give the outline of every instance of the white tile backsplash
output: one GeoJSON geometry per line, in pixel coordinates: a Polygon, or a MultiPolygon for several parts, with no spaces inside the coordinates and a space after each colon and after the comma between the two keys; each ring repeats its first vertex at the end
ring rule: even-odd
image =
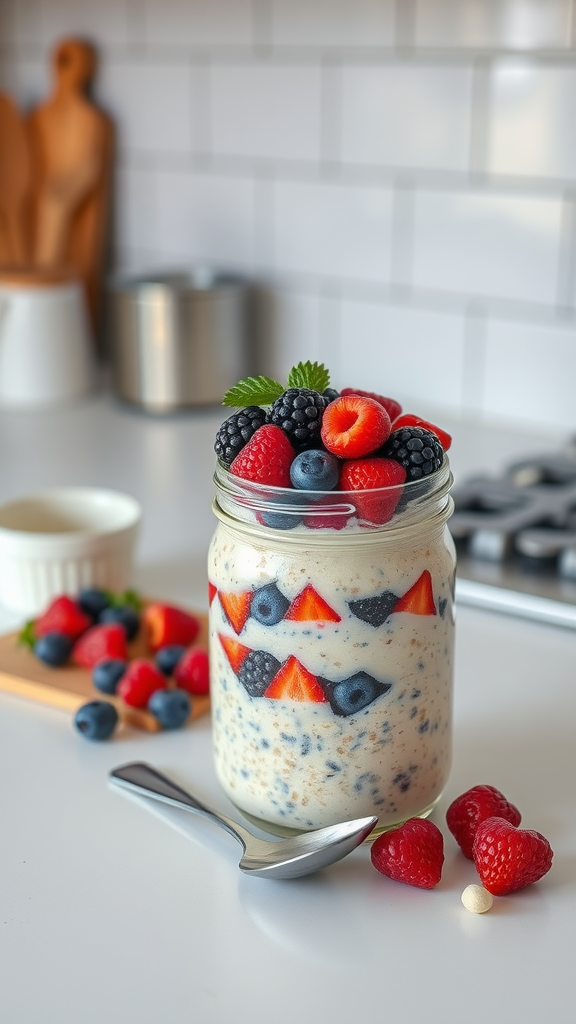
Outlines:
{"type": "Polygon", "coordinates": [[[167,154],[190,154],[194,132],[193,113],[192,69],[184,63],[152,63],[140,60],[111,60],[105,64],[99,77],[96,92],[97,97],[113,116],[116,124],[119,150],[167,154]]]}
{"type": "Polygon", "coordinates": [[[508,48],[512,49],[563,48],[570,46],[571,0],[416,0],[416,44],[425,47],[508,48]]]}
{"type": "MultiPolygon", "coordinates": [[[[39,0],[41,41],[51,46],[63,36],[80,36],[101,44],[125,45],[129,40],[128,0],[51,0],[39,0]]],[[[33,32],[31,20],[23,15],[29,0],[20,0],[19,7],[23,12],[20,16],[21,24],[27,24],[33,32]]]]}
{"type": "Polygon", "coordinates": [[[381,47],[394,45],[396,0],[315,0],[271,0],[271,39],[276,46],[355,47],[381,47]]]}
{"type": "Polygon", "coordinates": [[[144,0],[143,10],[145,39],[150,47],[157,45],[163,46],[212,47],[240,45],[245,46],[251,44],[253,32],[253,3],[249,0],[186,0],[144,0]]]}

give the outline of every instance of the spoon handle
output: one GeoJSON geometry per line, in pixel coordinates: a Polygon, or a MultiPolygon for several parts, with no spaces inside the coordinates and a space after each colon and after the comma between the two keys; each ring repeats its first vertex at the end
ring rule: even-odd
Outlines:
{"type": "Polygon", "coordinates": [[[241,843],[245,850],[247,842],[254,838],[252,834],[224,815],[210,808],[146,763],[142,762],[133,762],[118,767],[110,772],[110,781],[123,788],[174,806],[187,809],[204,817],[223,828],[241,843]]]}

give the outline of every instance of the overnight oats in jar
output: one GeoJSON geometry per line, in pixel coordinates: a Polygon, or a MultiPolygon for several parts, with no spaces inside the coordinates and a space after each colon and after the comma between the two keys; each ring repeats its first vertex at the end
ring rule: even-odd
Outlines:
{"type": "Polygon", "coordinates": [[[394,400],[361,391],[330,392],[318,364],[302,364],[293,371],[297,382],[274,398],[254,385],[249,395],[269,400],[268,409],[253,404],[229,418],[218,433],[215,510],[218,523],[209,552],[211,700],[214,756],[218,778],[229,798],[248,817],[275,832],[308,830],[369,814],[379,818],[372,836],[411,817],[428,815],[443,792],[451,762],[455,550],[446,524],[452,509],[447,434],[414,416],[403,416],[394,400]],[[307,417],[299,429],[301,408],[307,417]]]}

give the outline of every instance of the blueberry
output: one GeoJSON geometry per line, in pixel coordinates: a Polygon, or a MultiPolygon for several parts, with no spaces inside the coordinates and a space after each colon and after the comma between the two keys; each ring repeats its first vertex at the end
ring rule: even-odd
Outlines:
{"type": "Polygon", "coordinates": [[[70,655],[72,647],[72,642],[69,637],[62,633],[56,631],[52,631],[47,633],[36,641],[34,645],[34,652],[37,658],[52,667],[58,667],[66,663],[70,655]]]}
{"type": "Polygon", "coordinates": [[[347,602],[353,615],[363,621],[375,627],[382,625],[390,615],[398,600],[398,596],[391,591],[387,590],[374,597],[359,599],[347,602]]]}
{"type": "Polygon", "coordinates": [[[288,530],[292,529],[299,525],[302,521],[302,517],[296,514],[276,512],[262,512],[261,515],[263,524],[273,529],[288,530]]]}
{"type": "Polygon", "coordinates": [[[148,708],[164,729],[175,729],[181,727],[189,717],[191,709],[191,701],[187,692],[180,689],[164,689],[155,691],[148,702],[148,708]]]}
{"type": "Polygon", "coordinates": [[[92,701],[79,708],[74,717],[74,723],[78,731],[88,739],[93,740],[103,740],[108,738],[113,732],[118,721],[118,713],[111,703],[103,701],[92,701]]]}
{"type": "Polygon", "coordinates": [[[91,617],[96,622],[104,609],[108,607],[110,600],[109,596],[106,591],[95,587],[82,588],[78,596],[78,603],[83,612],[91,617]]]}
{"type": "Polygon", "coordinates": [[[168,677],[172,675],[177,664],[186,650],[186,646],[175,644],[173,645],[167,645],[158,649],[155,655],[155,661],[158,668],[162,673],[168,677]]]}
{"type": "Polygon", "coordinates": [[[357,713],[372,703],[380,696],[385,693],[391,688],[392,684],[388,682],[381,682],[364,671],[360,671],[345,679],[334,683],[323,680],[333,712],[337,715],[344,717],[357,713]]]}
{"type": "Polygon", "coordinates": [[[104,609],[99,617],[99,623],[119,623],[125,630],[128,641],[133,640],[138,632],[140,624],[140,618],[134,607],[127,605],[121,606],[110,606],[104,609]]]}
{"type": "Polygon", "coordinates": [[[92,672],[92,680],[95,687],[102,692],[109,694],[114,694],[121,679],[127,668],[127,662],[121,659],[112,658],[100,661],[94,668],[92,672]]]}
{"type": "Polygon", "coordinates": [[[282,620],[290,604],[289,600],[284,596],[275,583],[271,583],[255,591],[250,608],[250,615],[260,623],[267,626],[275,625],[282,620]]]}
{"type": "Polygon", "coordinates": [[[262,696],[281,666],[280,662],[271,655],[263,651],[250,651],[243,661],[238,673],[238,678],[250,696],[257,697],[262,696]]]}
{"type": "Polygon", "coordinates": [[[340,472],[340,460],[330,453],[322,450],[313,449],[302,452],[294,458],[290,468],[290,478],[294,487],[301,490],[325,491],[334,489],[338,484],[340,472]]]}

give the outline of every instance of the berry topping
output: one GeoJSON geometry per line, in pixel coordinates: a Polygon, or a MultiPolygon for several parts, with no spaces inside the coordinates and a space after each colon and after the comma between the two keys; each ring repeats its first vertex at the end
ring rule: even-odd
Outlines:
{"type": "Polygon", "coordinates": [[[230,472],[238,477],[267,486],[290,487],[290,467],[295,455],[295,451],[285,433],[275,424],[266,424],[258,429],[230,466],[230,472]]]}
{"type": "Polygon", "coordinates": [[[521,821],[520,811],[506,799],[504,795],[495,787],[488,785],[477,785],[459,796],[451,804],[446,813],[446,819],[448,827],[466,857],[473,859],[473,842],[479,824],[487,818],[497,816],[505,819],[514,826],[518,826],[521,821]]]}
{"type": "Polygon", "coordinates": [[[372,399],[352,394],[341,397],[330,403],[325,412],[322,423],[321,437],[325,447],[334,454],[345,459],[355,459],[376,451],[388,438],[391,428],[390,417],[382,405],[372,399]]]}
{"type": "Polygon", "coordinates": [[[547,839],[537,831],[519,829],[501,817],[495,816],[486,819],[478,824],[473,844],[473,859],[483,886],[494,895],[507,895],[537,881],[550,870],[553,857],[553,852],[547,839]]]}
{"type": "Polygon", "coordinates": [[[337,487],[340,474],[340,460],[330,453],[322,450],[312,450],[302,452],[296,456],[290,468],[290,478],[294,487],[301,490],[328,491],[337,487]]]}
{"type": "Polygon", "coordinates": [[[253,597],[253,592],[251,591],[236,593],[228,593],[220,591],[219,596],[220,604],[225,615],[234,630],[237,634],[241,633],[249,616],[251,604],[253,597]]]}
{"type": "Polygon", "coordinates": [[[117,693],[130,707],[145,708],[150,698],[155,691],[166,688],[167,684],[164,675],[151,663],[140,657],[130,662],[117,688],[117,693]]]}
{"type": "Polygon", "coordinates": [[[59,667],[63,665],[68,661],[72,648],[72,642],[71,638],[63,633],[52,631],[46,633],[37,640],[34,644],[33,650],[36,657],[50,667],[59,667]]]}
{"type": "Polygon", "coordinates": [[[35,622],[34,631],[36,636],[40,637],[53,632],[66,635],[73,640],[92,625],[92,619],[80,608],[79,603],[64,594],[54,599],[45,611],[35,622]]]}
{"type": "Polygon", "coordinates": [[[156,602],[148,605],[145,609],[142,618],[148,645],[151,651],[155,652],[161,647],[174,644],[188,646],[194,642],[200,629],[200,624],[197,618],[184,610],[164,603],[156,602]]]}
{"type": "Polygon", "coordinates": [[[250,615],[257,621],[264,625],[269,626],[275,625],[283,619],[289,607],[290,603],[274,582],[255,591],[250,608],[250,615]]]}
{"type": "Polygon", "coordinates": [[[194,695],[206,695],[209,691],[209,663],[208,654],[205,649],[199,647],[187,650],[178,663],[174,672],[174,680],[180,688],[194,695]]]}
{"type": "Polygon", "coordinates": [[[263,651],[250,651],[242,662],[238,675],[239,680],[250,696],[259,697],[264,694],[280,668],[280,662],[271,655],[263,651]]]}
{"type": "Polygon", "coordinates": [[[361,492],[354,499],[358,516],[362,520],[377,525],[383,524],[391,518],[402,495],[402,486],[406,477],[406,472],[398,462],[388,459],[371,457],[371,458],[352,460],[345,462],[341,472],[340,490],[361,492]]]}
{"type": "Polygon", "coordinates": [[[102,611],[99,617],[99,623],[118,623],[125,629],[128,641],[133,640],[137,634],[140,627],[140,617],[135,608],[129,605],[122,606],[109,606],[102,611]]]}
{"type": "Polygon", "coordinates": [[[288,660],[282,665],[263,695],[268,698],[304,702],[326,702],[327,698],[317,678],[304,667],[294,656],[290,656],[288,660]]]}
{"type": "Polygon", "coordinates": [[[413,426],[393,430],[386,442],[378,452],[379,456],[397,461],[406,471],[407,479],[411,481],[420,479],[438,470],[442,464],[444,457],[444,451],[436,435],[421,427],[413,426]]]}
{"type": "Polygon", "coordinates": [[[100,741],[108,738],[113,733],[118,721],[118,713],[113,704],[105,701],[92,701],[81,706],[77,711],[74,718],[74,724],[77,730],[87,739],[100,741]]]}
{"type": "Polygon", "coordinates": [[[334,683],[323,680],[333,712],[338,716],[346,717],[357,713],[372,703],[380,696],[390,690],[392,684],[387,682],[381,682],[364,671],[359,671],[352,676],[334,683]]]}
{"type": "Polygon", "coordinates": [[[429,820],[418,818],[411,818],[398,827],[379,836],[373,843],[370,851],[372,863],[381,873],[394,880],[423,888],[431,889],[440,881],[444,859],[444,846],[442,834],[436,825],[429,820]]]}
{"type": "Polygon", "coordinates": [[[178,729],[187,721],[191,711],[191,703],[189,694],[182,689],[157,690],[153,693],[148,702],[148,709],[164,729],[178,729]]]}
{"type": "Polygon", "coordinates": [[[322,598],[311,584],[307,584],[300,594],[294,599],[285,615],[285,619],[289,620],[321,623],[326,622],[341,622],[341,616],[322,598]]]}
{"type": "Polygon", "coordinates": [[[172,644],[159,648],[155,653],[155,663],[158,668],[164,675],[168,677],[172,676],[177,665],[187,648],[181,644],[172,644]]]}
{"type": "Polygon", "coordinates": [[[402,427],[418,426],[436,435],[444,451],[449,450],[452,440],[451,435],[432,423],[413,414],[403,414],[394,419],[393,417],[392,429],[394,431],[402,427]]]}
{"type": "Polygon", "coordinates": [[[433,595],[431,575],[429,570],[424,570],[420,576],[413,585],[403,596],[399,598],[392,610],[394,614],[402,612],[420,615],[436,615],[436,609],[433,595]]]}
{"type": "Polygon", "coordinates": [[[323,412],[328,404],[327,399],[316,391],[310,388],[302,387],[293,387],[287,389],[273,404],[270,410],[269,417],[270,422],[278,426],[290,440],[296,450],[312,447],[319,443],[323,412]]]}
{"type": "Polygon", "coordinates": [[[102,660],[95,665],[92,672],[92,682],[97,689],[104,693],[111,694],[115,694],[120,680],[124,674],[127,668],[127,662],[122,659],[111,658],[102,660]]]}
{"type": "Polygon", "coordinates": [[[242,450],[258,428],[266,424],[266,414],[265,410],[255,405],[251,405],[226,419],[217,432],[214,447],[217,456],[225,465],[230,466],[238,454],[242,450]]]}
{"type": "Polygon", "coordinates": [[[230,665],[237,676],[241,667],[248,654],[251,653],[250,649],[243,645],[238,641],[232,638],[227,637],[222,634],[217,634],[230,665]]]}
{"type": "Polygon", "coordinates": [[[376,596],[369,598],[358,599],[347,602],[351,612],[354,616],[367,623],[375,627],[381,626],[391,614],[394,607],[398,601],[398,596],[391,591],[387,590],[376,596]]]}
{"type": "Polygon", "coordinates": [[[352,394],[370,398],[382,405],[386,410],[392,422],[402,413],[402,406],[394,399],[383,396],[379,394],[363,390],[352,388],[343,388],[340,393],[343,396],[352,395],[352,394]]]}
{"type": "Polygon", "coordinates": [[[108,659],[114,659],[127,660],[127,640],[124,628],[116,622],[109,624],[98,624],[91,627],[76,641],[72,650],[72,658],[75,663],[84,668],[92,669],[98,662],[108,659]]]}

